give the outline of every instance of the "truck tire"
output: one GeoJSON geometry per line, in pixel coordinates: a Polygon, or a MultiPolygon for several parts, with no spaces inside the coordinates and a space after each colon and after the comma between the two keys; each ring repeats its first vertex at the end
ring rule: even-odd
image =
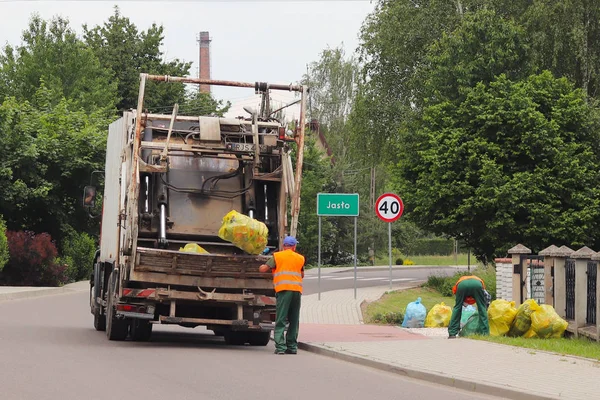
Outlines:
{"type": "Polygon", "coordinates": [[[243,345],[248,341],[247,338],[246,332],[230,331],[225,331],[224,334],[224,339],[226,344],[228,345],[232,345],[239,346],[243,345]]]}
{"type": "Polygon", "coordinates": [[[108,289],[108,300],[106,320],[106,332],[108,340],[122,341],[126,339],[129,331],[129,324],[127,320],[123,319],[118,319],[116,316],[114,302],[115,285],[116,277],[113,272],[111,274],[108,289]]]}
{"type": "Polygon", "coordinates": [[[94,304],[93,294],[94,292],[94,286],[90,286],[90,306],[92,310],[92,313],[94,317],[94,328],[98,331],[106,331],[106,316],[103,314],[101,314],[101,306],[97,304],[94,304]]]}
{"type": "Polygon", "coordinates": [[[130,325],[130,329],[131,339],[135,341],[148,341],[152,334],[152,329],[153,325],[149,321],[138,319],[134,319],[130,325]]]}
{"type": "Polygon", "coordinates": [[[106,329],[106,316],[101,314],[100,313],[100,309],[97,307],[94,312],[94,328],[98,331],[105,331],[106,329]]]}
{"type": "Polygon", "coordinates": [[[248,333],[249,341],[250,345],[255,346],[265,346],[269,343],[270,339],[270,332],[250,332],[248,333]]]}

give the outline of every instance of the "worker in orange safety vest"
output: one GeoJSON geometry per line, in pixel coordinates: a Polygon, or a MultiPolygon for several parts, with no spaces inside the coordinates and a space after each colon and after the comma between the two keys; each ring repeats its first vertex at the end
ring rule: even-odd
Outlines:
{"type": "Polygon", "coordinates": [[[455,338],[460,330],[460,322],[462,314],[463,303],[474,301],[477,305],[477,309],[479,321],[477,333],[484,335],[489,335],[489,328],[485,287],[483,280],[476,276],[473,275],[463,276],[457,281],[452,290],[455,295],[455,304],[448,329],[449,339],[455,338]]]}
{"type": "Polygon", "coordinates": [[[302,288],[302,281],[304,277],[304,270],[305,258],[296,252],[297,240],[292,236],[285,236],[283,243],[283,250],[274,253],[272,258],[258,268],[260,272],[266,272],[271,271],[273,274],[273,281],[276,293],[276,318],[274,335],[275,345],[275,354],[297,354],[298,343],[297,343],[301,302],[302,288]],[[284,335],[286,322],[287,320],[289,324],[287,331],[287,335],[284,335]]]}

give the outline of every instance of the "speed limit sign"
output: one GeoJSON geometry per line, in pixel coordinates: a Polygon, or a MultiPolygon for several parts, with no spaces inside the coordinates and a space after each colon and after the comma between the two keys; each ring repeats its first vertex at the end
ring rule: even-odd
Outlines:
{"type": "Polygon", "coordinates": [[[382,221],[387,222],[393,222],[400,218],[403,212],[404,208],[403,202],[400,197],[395,194],[391,193],[385,193],[378,198],[375,204],[375,211],[377,215],[382,221]]]}

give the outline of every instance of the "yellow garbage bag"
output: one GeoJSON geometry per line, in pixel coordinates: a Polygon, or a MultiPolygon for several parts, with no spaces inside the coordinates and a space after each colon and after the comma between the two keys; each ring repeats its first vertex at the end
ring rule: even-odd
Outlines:
{"type": "Polygon", "coordinates": [[[523,336],[523,338],[534,338],[538,337],[536,333],[533,328],[532,326],[523,336]]]}
{"type": "Polygon", "coordinates": [[[488,309],[488,316],[490,332],[490,336],[503,336],[508,333],[517,313],[514,300],[510,302],[502,299],[495,299],[490,305],[488,309]]]}
{"type": "Polygon", "coordinates": [[[210,253],[196,243],[187,243],[183,248],[179,248],[179,251],[184,252],[188,252],[202,254],[206,254],[210,253]]]}
{"type": "Polygon", "coordinates": [[[518,337],[522,336],[530,329],[531,325],[531,316],[533,312],[539,309],[539,305],[537,303],[534,299],[527,299],[524,303],[520,305],[518,309],[513,322],[508,333],[508,336],[513,337],[518,337]]]}
{"type": "Polygon", "coordinates": [[[268,229],[265,224],[257,220],[253,219],[234,210],[232,210],[223,218],[222,225],[217,235],[222,239],[231,242],[237,247],[252,255],[257,255],[262,253],[267,246],[268,236],[268,229]]]}
{"type": "Polygon", "coordinates": [[[568,325],[567,321],[563,320],[556,312],[554,308],[550,305],[542,304],[531,316],[531,320],[532,322],[531,327],[540,338],[561,338],[568,325]]]}
{"type": "Polygon", "coordinates": [[[448,306],[443,302],[434,305],[429,312],[426,317],[424,325],[426,327],[446,327],[449,325],[452,313],[452,308],[448,306]]]}

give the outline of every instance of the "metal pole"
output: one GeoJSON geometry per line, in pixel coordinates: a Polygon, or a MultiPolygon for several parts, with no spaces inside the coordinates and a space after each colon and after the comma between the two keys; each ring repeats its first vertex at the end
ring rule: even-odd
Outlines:
{"type": "Polygon", "coordinates": [[[354,299],[358,298],[357,297],[357,217],[355,217],[354,220],[354,299]]]}
{"type": "Polygon", "coordinates": [[[471,251],[469,247],[468,254],[468,272],[470,272],[470,255],[471,251]]]}
{"type": "Polygon", "coordinates": [[[389,255],[389,280],[390,290],[392,287],[392,256],[391,227],[391,223],[392,222],[388,223],[388,235],[389,255]]]}
{"type": "Polygon", "coordinates": [[[322,216],[319,216],[318,219],[318,299],[320,302],[321,296],[321,220],[322,216]]]}

